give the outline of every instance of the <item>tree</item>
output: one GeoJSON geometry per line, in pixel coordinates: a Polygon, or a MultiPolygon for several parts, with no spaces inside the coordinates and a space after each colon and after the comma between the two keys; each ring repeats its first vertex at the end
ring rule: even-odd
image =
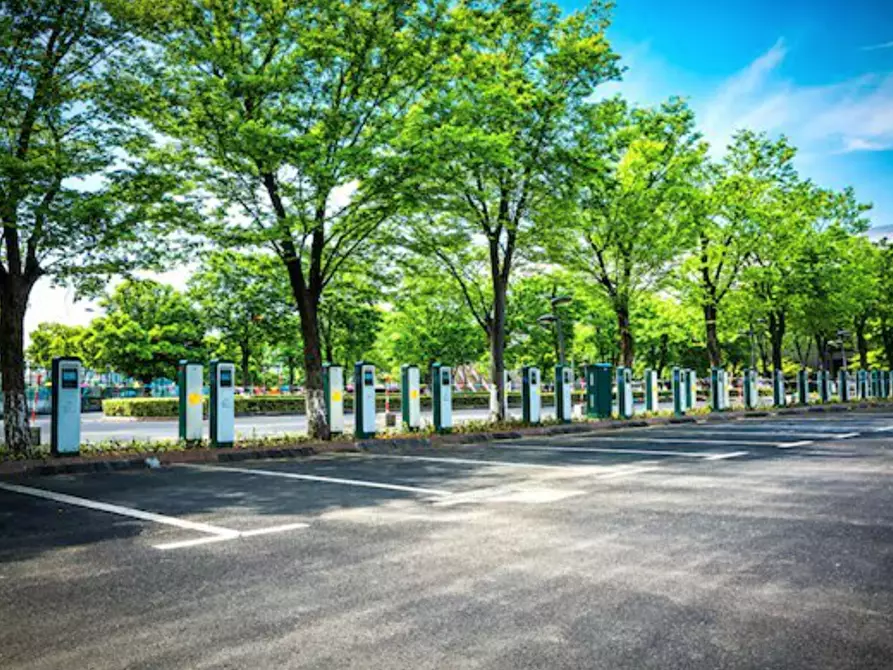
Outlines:
{"type": "Polygon", "coordinates": [[[889,268],[893,267],[893,247],[888,240],[885,238],[878,243],[879,256],[877,266],[879,273],[877,285],[878,289],[878,301],[877,305],[879,333],[883,349],[888,366],[893,368],[893,273],[889,272],[889,268]]]}
{"type": "Polygon", "coordinates": [[[97,357],[100,363],[146,384],[159,377],[174,378],[180,360],[193,358],[200,359],[204,351],[204,331],[200,314],[186,297],[170,286],[150,280],[126,280],[100,302],[106,313],[91,324],[97,349],[97,357]]]}
{"type": "Polygon", "coordinates": [[[721,163],[704,162],[697,178],[699,188],[693,192],[688,211],[696,231],[696,250],[683,265],[687,278],[683,289],[693,297],[703,313],[707,352],[711,366],[720,367],[723,363],[718,334],[721,305],[735,286],[749,258],[758,233],[761,211],[772,183],[765,176],[766,167],[771,161],[769,155],[783,155],[789,148],[783,143],[773,145],[748,130],[736,133],[721,163]]]}
{"type": "Polygon", "coordinates": [[[538,0],[483,0],[458,3],[457,13],[470,38],[460,56],[451,60],[448,82],[429,92],[410,114],[400,143],[406,172],[414,176],[405,182],[407,199],[416,207],[404,243],[422,255],[437,259],[461,291],[477,323],[488,336],[492,379],[496,390],[492,408],[497,418],[504,419],[504,354],[506,343],[507,297],[512,270],[518,262],[518,250],[528,247],[537,213],[555,188],[557,148],[568,132],[572,113],[600,84],[618,76],[617,56],[611,51],[605,35],[610,5],[599,0],[564,18],[558,6],[538,0]]]}
{"type": "Polygon", "coordinates": [[[186,200],[176,198],[177,184],[129,159],[130,150],[148,144],[148,138],[126,122],[115,85],[120,73],[134,67],[133,37],[105,9],[108,3],[86,0],[2,0],[0,4],[0,89],[3,98],[0,139],[0,213],[3,229],[0,256],[0,373],[3,385],[5,442],[13,452],[24,453],[31,447],[24,384],[23,322],[30,292],[41,276],[74,285],[82,291],[96,291],[102,277],[158,259],[165,247],[149,242],[150,223],[176,217],[189,206],[186,200]]]}
{"type": "Polygon", "coordinates": [[[274,334],[294,308],[289,288],[281,271],[279,258],[268,254],[240,254],[228,250],[205,255],[201,268],[189,280],[189,294],[199,307],[203,323],[210,329],[216,331],[226,340],[238,346],[241,368],[242,385],[252,386],[250,370],[252,356],[260,351],[261,346],[272,340],[274,334]]]}
{"type": "Polygon", "coordinates": [[[412,265],[412,272],[406,274],[394,292],[393,310],[386,312],[376,347],[393,369],[405,363],[415,363],[426,371],[433,362],[439,361],[455,367],[480,360],[486,349],[484,339],[457,287],[432,268],[417,263],[412,265]]]}
{"type": "Polygon", "coordinates": [[[64,356],[81,358],[88,368],[92,363],[92,351],[87,341],[90,335],[89,329],[82,326],[69,326],[61,323],[49,322],[42,322],[30,333],[30,343],[26,351],[26,357],[32,367],[38,367],[47,370],[51,368],[53,358],[64,356]]]}
{"type": "Polygon", "coordinates": [[[161,16],[151,8],[135,18],[144,38],[161,50],[158,66],[142,82],[145,116],[159,133],[175,140],[167,166],[200,181],[218,217],[202,231],[226,246],[261,245],[273,250],[283,264],[300,317],[309,433],[317,437],[328,438],[321,373],[320,303],[344,263],[367,244],[371,235],[400,206],[394,190],[403,175],[383,169],[389,145],[407,111],[432,80],[438,63],[452,50],[448,0],[304,0],[295,3],[278,0],[168,0],[161,16]]]}
{"type": "Polygon", "coordinates": [[[582,108],[572,144],[566,155],[569,206],[552,218],[554,225],[547,241],[554,258],[566,266],[591,278],[609,300],[616,317],[620,343],[620,364],[632,367],[635,352],[630,313],[638,296],[657,288],[668,274],[681,251],[689,247],[691,236],[690,218],[684,215],[694,187],[693,174],[704,159],[706,149],[694,128],[694,115],[683,102],[673,99],[654,109],[634,109],[619,97],[582,108]]]}
{"type": "MultiPolygon", "coordinates": [[[[787,150],[772,160],[769,194],[761,215],[759,233],[751,254],[752,261],[742,274],[752,301],[754,316],[767,321],[773,369],[781,369],[789,316],[809,285],[804,280],[804,272],[814,273],[835,260],[832,251],[815,251],[828,237],[815,237],[826,232],[830,235],[862,233],[868,226],[863,214],[870,206],[859,203],[851,189],[835,192],[820,189],[810,182],[801,180],[789,165],[794,150],[787,150]]],[[[818,332],[819,354],[825,353],[829,333],[818,332]]],[[[823,300],[820,286],[813,282],[811,288],[819,289],[818,299],[823,300]]],[[[778,142],[786,145],[784,138],[778,142]]]]}
{"type": "Polygon", "coordinates": [[[324,357],[327,362],[341,362],[349,364],[364,359],[373,347],[382,323],[382,313],[378,306],[383,297],[381,281],[368,269],[353,265],[345,269],[332,283],[330,292],[321,300],[319,308],[320,334],[324,357]]]}

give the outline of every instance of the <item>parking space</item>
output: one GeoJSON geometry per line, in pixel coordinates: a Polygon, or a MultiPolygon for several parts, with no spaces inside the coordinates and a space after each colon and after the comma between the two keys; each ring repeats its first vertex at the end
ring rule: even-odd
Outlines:
{"type": "MultiPolygon", "coordinates": [[[[255,616],[259,606],[277,621],[258,649],[248,630],[238,634],[239,644],[206,665],[239,665],[248,657],[270,667],[300,640],[312,666],[344,666],[348,658],[378,659],[365,665],[418,668],[431,650],[422,635],[400,659],[382,652],[389,635],[378,629],[366,643],[348,636],[329,650],[316,645],[314,635],[365,616],[362,602],[382,603],[381,615],[399,629],[426,631],[444,617],[482,645],[458,620],[472,611],[500,631],[497,637],[517,655],[526,635],[549,647],[531,607],[543,607],[565,622],[567,643],[578,651],[600,649],[607,667],[626,667],[612,649],[576,627],[601,626],[626,639],[649,624],[674,637],[671,619],[689,632],[705,610],[716,635],[742,625],[755,633],[773,625],[782,603],[759,585],[770,582],[800,606],[786,615],[800,625],[811,616],[834,644],[844,633],[831,631],[830,611],[844,612],[846,635],[862,640],[862,664],[833,667],[873,667],[874,654],[893,653],[893,644],[879,633],[893,612],[893,492],[893,413],[765,418],[581,433],[424,449],[375,448],[367,452],[228,464],[171,466],[154,470],[0,480],[0,598],[6,603],[57,598],[63,575],[83,575],[71,605],[97,617],[99,603],[128,612],[149,633],[175,636],[210,624],[198,601],[181,602],[167,579],[187,594],[214,593],[214,603],[237,602],[241,616],[255,616]],[[299,608],[303,634],[278,628],[299,608]],[[136,603],[141,598],[165,608],[169,618],[159,619],[136,603]],[[730,597],[743,588],[755,609],[748,614],[730,597]],[[621,633],[614,621],[591,617],[603,609],[631,628],[621,633]],[[812,605],[790,593],[795,584],[812,593],[812,605]],[[681,599],[691,611],[680,614],[666,597],[681,599]],[[515,614],[492,608],[501,598],[518,610],[515,614]],[[559,615],[550,594],[556,587],[564,596],[559,615]],[[439,602],[435,610],[419,604],[422,597],[439,602]],[[579,584],[580,591],[566,591],[563,580],[579,584]],[[122,600],[108,605],[109,588],[122,600]],[[227,575],[209,586],[208,574],[227,575]],[[151,583],[130,584],[137,574],[151,583]],[[517,623],[502,630],[507,615],[517,623]]],[[[62,638],[88,633],[66,604],[56,620],[25,608],[22,621],[3,610],[0,622],[0,661],[6,667],[118,667],[113,644],[102,662],[89,662],[48,633],[61,624],[72,628],[62,638]],[[52,639],[47,651],[35,647],[32,636],[14,635],[23,626],[52,639]]],[[[657,667],[717,667],[721,643],[702,639],[704,656],[657,667]]],[[[817,667],[792,654],[811,634],[804,629],[791,640],[785,667],[817,667]]],[[[148,648],[134,657],[148,665],[168,665],[148,648]]],[[[176,664],[189,664],[191,639],[184,639],[176,664]]],[[[129,632],[130,644],[143,639],[129,632]]]]}

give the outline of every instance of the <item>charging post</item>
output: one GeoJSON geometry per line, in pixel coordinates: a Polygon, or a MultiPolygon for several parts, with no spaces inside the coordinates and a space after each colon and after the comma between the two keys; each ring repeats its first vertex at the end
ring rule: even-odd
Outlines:
{"type": "Polygon", "coordinates": [[[81,393],[80,389],[81,371],[81,360],[75,357],[57,357],[52,359],[51,380],[51,453],[55,456],[79,454],[81,439],[81,393]]]}
{"type": "Polygon", "coordinates": [[[232,361],[220,360],[211,360],[210,365],[210,402],[209,411],[211,444],[215,447],[231,447],[234,442],[234,389],[235,365],[232,361]]]}

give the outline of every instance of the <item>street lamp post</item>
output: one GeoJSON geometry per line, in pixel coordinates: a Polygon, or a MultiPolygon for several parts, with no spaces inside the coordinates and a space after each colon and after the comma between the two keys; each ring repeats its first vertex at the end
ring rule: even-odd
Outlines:
{"type": "Polygon", "coordinates": [[[847,363],[845,345],[847,339],[849,338],[850,334],[847,330],[842,329],[837,331],[838,336],[841,349],[842,359],[842,366],[844,370],[847,370],[847,363]]]}
{"type": "Polygon", "coordinates": [[[565,360],[565,348],[560,316],[557,310],[558,306],[567,304],[571,302],[571,296],[555,296],[550,299],[551,307],[551,312],[538,317],[537,321],[545,327],[549,327],[553,322],[555,325],[557,338],[558,358],[559,364],[564,364],[565,360]]]}

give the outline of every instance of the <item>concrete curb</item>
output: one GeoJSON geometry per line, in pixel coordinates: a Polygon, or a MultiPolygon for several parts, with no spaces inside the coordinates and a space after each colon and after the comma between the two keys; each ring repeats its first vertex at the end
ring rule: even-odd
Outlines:
{"type": "Polygon", "coordinates": [[[147,459],[156,458],[162,466],[183,463],[219,463],[282,458],[301,458],[324,453],[357,452],[385,449],[435,448],[459,444],[477,444],[500,440],[520,439],[528,437],[584,433],[596,433],[634,427],[644,427],[687,423],[726,422],[749,418],[847,412],[858,410],[893,409],[893,403],[877,404],[862,403],[845,405],[841,404],[746,411],[740,410],[679,417],[654,417],[625,420],[615,419],[533,427],[520,427],[516,430],[479,433],[451,433],[438,435],[387,437],[360,440],[353,442],[308,442],[291,447],[211,449],[203,448],[179,451],[118,454],[7,461],[0,463],[0,477],[7,476],[47,475],[103,472],[148,468],[147,459]]]}

